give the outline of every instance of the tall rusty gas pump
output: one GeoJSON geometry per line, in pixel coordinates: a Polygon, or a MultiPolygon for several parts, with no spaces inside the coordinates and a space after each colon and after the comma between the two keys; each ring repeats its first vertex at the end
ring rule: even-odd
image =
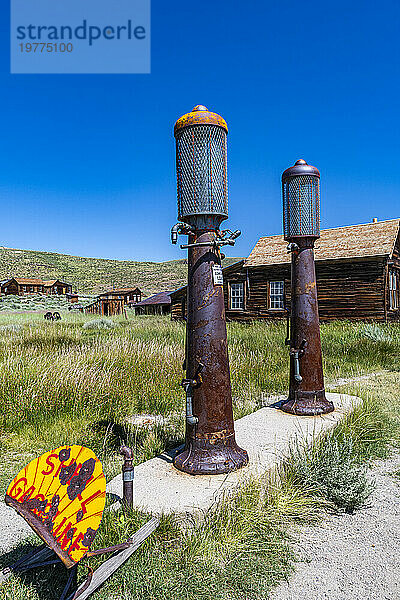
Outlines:
{"type": "Polygon", "coordinates": [[[178,234],[188,235],[188,243],[180,246],[188,250],[187,320],[186,331],[186,355],[184,365],[186,376],[182,383],[186,396],[186,429],[185,448],[174,460],[175,467],[189,474],[221,474],[236,470],[247,464],[248,460],[247,452],[239,447],[235,440],[226,325],[220,247],[234,244],[241,231],[220,230],[220,225],[228,216],[227,165],[227,124],[222,117],[199,104],[189,113],[182,116],[175,124],[178,212],[179,221],[171,230],[172,243],[177,243],[178,234]]]}
{"type": "Polygon", "coordinates": [[[314,243],[320,236],[320,174],[317,168],[308,164],[303,160],[298,160],[295,165],[285,170],[282,177],[284,239],[289,242],[288,249],[292,256],[291,263],[291,302],[290,333],[286,342],[290,348],[290,374],[289,399],[280,407],[283,411],[294,414],[311,416],[328,413],[334,410],[334,405],[325,396],[322,359],[314,254],[314,243]]]}

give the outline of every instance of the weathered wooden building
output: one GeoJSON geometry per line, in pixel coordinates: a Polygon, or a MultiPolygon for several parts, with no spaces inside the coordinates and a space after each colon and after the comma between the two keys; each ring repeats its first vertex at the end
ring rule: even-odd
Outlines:
{"type": "Polygon", "coordinates": [[[10,278],[0,282],[1,289],[1,293],[7,295],[23,295],[38,294],[40,293],[50,295],[64,295],[72,293],[72,285],[61,281],[57,279],[49,281],[35,278],[20,278],[10,278]]]}
{"type": "Polygon", "coordinates": [[[130,305],[134,306],[141,300],[142,294],[141,290],[137,287],[135,288],[127,288],[109,291],[99,295],[94,302],[84,308],[84,312],[88,314],[98,314],[104,316],[111,316],[121,314],[123,313],[125,308],[130,305]]]}
{"type": "Polygon", "coordinates": [[[117,299],[121,299],[125,305],[133,303],[134,305],[142,300],[142,291],[137,287],[133,288],[125,288],[108,291],[103,293],[99,295],[99,298],[112,300],[117,299]]]}
{"type": "Polygon", "coordinates": [[[143,314],[153,314],[162,315],[169,314],[171,309],[171,292],[160,292],[138,303],[133,306],[136,315],[143,314]]]}
{"type": "MultiPolygon", "coordinates": [[[[399,219],[322,230],[320,239],[316,241],[315,249],[317,284],[320,319],[324,321],[338,319],[343,319],[386,322],[400,320],[399,298],[400,276],[400,250],[399,219]]],[[[286,309],[290,309],[290,256],[287,252],[287,244],[281,235],[264,237],[259,240],[248,258],[224,269],[224,294],[227,320],[268,320],[286,317],[286,309]]],[[[182,319],[186,310],[186,287],[171,293],[171,319],[182,319]]]]}
{"type": "Polygon", "coordinates": [[[87,314],[97,314],[103,316],[113,316],[118,315],[123,313],[124,309],[124,301],[120,298],[106,298],[98,297],[95,301],[88,305],[83,308],[83,312],[87,314]]]}
{"type": "Polygon", "coordinates": [[[68,302],[72,303],[70,304],[75,304],[79,302],[79,297],[77,293],[67,293],[66,295],[68,302]]]}

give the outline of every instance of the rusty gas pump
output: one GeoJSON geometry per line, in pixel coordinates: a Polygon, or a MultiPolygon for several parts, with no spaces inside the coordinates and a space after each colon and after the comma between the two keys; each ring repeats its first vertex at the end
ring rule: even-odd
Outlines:
{"type": "Polygon", "coordinates": [[[177,243],[178,234],[188,235],[188,243],[180,247],[188,250],[187,323],[185,370],[186,375],[182,382],[186,397],[186,427],[185,448],[174,460],[175,468],[194,475],[227,473],[243,467],[248,461],[247,452],[239,447],[235,440],[226,325],[220,247],[234,244],[241,231],[220,230],[220,224],[228,217],[227,196],[227,124],[222,117],[199,104],[189,113],[181,117],[175,124],[178,212],[179,221],[171,230],[171,243],[177,243]]]}
{"type": "Polygon", "coordinates": [[[334,410],[333,402],[328,401],[325,394],[322,361],[314,253],[315,240],[320,237],[320,174],[317,168],[308,164],[303,160],[298,160],[295,165],[285,170],[282,177],[284,239],[289,242],[287,251],[291,253],[291,301],[290,330],[286,341],[290,349],[290,375],[289,398],[280,408],[286,412],[298,415],[316,415],[328,413],[334,410]]]}

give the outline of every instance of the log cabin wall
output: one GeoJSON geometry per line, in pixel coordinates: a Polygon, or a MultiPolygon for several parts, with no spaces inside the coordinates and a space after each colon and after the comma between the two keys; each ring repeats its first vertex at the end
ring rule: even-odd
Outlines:
{"type": "MultiPolygon", "coordinates": [[[[385,283],[384,273],[385,265],[384,258],[368,260],[348,260],[316,262],[317,286],[320,320],[325,321],[340,319],[371,321],[385,321],[384,297],[385,283]]],[[[244,269],[238,273],[230,273],[226,278],[224,286],[225,303],[227,319],[232,320],[246,321],[255,319],[262,320],[272,320],[285,318],[286,314],[284,309],[271,308],[270,297],[271,282],[283,281],[284,297],[284,306],[290,309],[290,265],[280,265],[264,267],[244,269]],[[229,290],[231,284],[237,282],[243,282],[245,291],[245,301],[243,310],[231,310],[229,290]]]]}
{"type": "Polygon", "coordinates": [[[186,287],[184,290],[180,290],[171,295],[171,320],[182,320],[187,317],[186,302],[186,287]]]}
{"type": "MultiPolygon", "coordinates": [[[[151,304],[143,306],[134,306],[136,316],[137,315],[166,315],[170,313],[171,305],[167,304],[156,304],[150,305],[151,304]]],[[[179,315],[175,320],[181,319],[181,311],[179,315]]]]}
{"type": "Polygon", "coordinates": [[[226,316],[227,320],[248,321],[256,319],[259,320],[271,320],[286,318],[286,312],[284,308],[270,308],[270,281],[278,282],[282,281],[284,285],[284,305],[290,304],[290,265],[280,265],[263,268],[248,268],[244,267],[238,272],[224,273],[224,292],[226,316]],[[239,283],[243,284],[244,302],[243,309],[236,309],[232,308],[232,299],[231,294],[232,284],[239,283]]]}
{"type": "Polygon", "coordinates": [[[40,279],[20,278],[12,278],[5,281],[1,282],[0,288],[0,292],[6,295],[18,295],[47,294],[45,295],[53,294],[64,295],[72,292],[72,285],[61,282],[56,280],[49,282],[40,279]]]}
{"type": "MultiPolygon", "coordinates": [[[[375,220],[371,223],[321,230],[321,236],[315,245],[316,273],[320,320],[348,319],[354,321],[400,321],[400,218],[381,221],[375,220]]],[[[285,318],[290,305],[290,258],[282,235],[260,238],[248,258],[223,269],[224,277],[224,295],[227,320],[250,321],[254,319],[269,320],[285,318]]],[[[186,287],[171,294],[172,305],[171,310],[172,319],[183,318],[185,310],[186,287]]]]}
{"type": "MultiPolygon", "coordinates": [[[[368,259],[346,259],[334,261],[321,261],[316,263],[317,285],[320,319],[324,321],[347,319],[354,321],[385,321],[385,276],[386,260],[384,256],[368,259]]],[[[224,270],[224,292],[226,315],[228,321],[274,320],[286,318],[286,309],[271,308],[270,295],[271,282],[283,282],[284,298],[284,306],[290,308],[290,264],[248,268],[241,263],[235,270],[230,267],[224,270]],[[244,300],[242,309],[232,309],[231,286],[237,283],[242,284],[244,300]]],[[[186,296],[186,287],[171,294],[171,319],[182,319],[186,296]]],[[[400,316],[398,309],[392,319],[400,316]]]]}
{"type": "Polygon", "coordinates": [[[22,293],[20,294],[19,287],[18,283],[14,280],[12,279],[3,286],[2,286],[1,290],[5,295],[22,295],[22,293]]]}
{"type": "Polygon", "coordinates": [[[348,319],[352,321],[385,321],[385,261],[383,257],[368,260],[346,259],[321,263],[316,263],[317,287],[320,321],[328,321],[338,319],[348,319]]]}

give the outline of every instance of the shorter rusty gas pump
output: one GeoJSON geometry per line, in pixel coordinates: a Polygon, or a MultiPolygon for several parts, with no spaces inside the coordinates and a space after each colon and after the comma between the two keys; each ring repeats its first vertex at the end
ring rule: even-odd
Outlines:
{"type": "Polygon", "coordinates": [[[286,341],[290,349],[290,374],[289,399],[279,408],[288,413],[308,416],[328,413],[334,410],[334,404],[327,400],[324,387],[316,279],[314,256],[314,241],[320,237],[320,174],[317,168],[308,164],[303,160],[298,160],[295,165],[285,170],[282,176],[283,204],[284,239],[289,242],[287,251],[291,253],[291,298],[290,327],[286,341]]]}
{"type": "Polygon", "coordinates": [[[188,235],[188,243],[180,247],[188,250],[187,319],[186,330],[186,355],[184,365],[186,375],[182,382],[186,397],[186,429],[185,448],[174,460],[175,467],[189,474],[218,474],[233,471],[247,464],[248,460],[247,452],[239,447],[235,441],[223,285],[220,248],[224,245],[233,245],[241,231],[220,230],[221,222],[228,217],[227,198],[227,158],[226,141],[228,128],[224,119],[199,104],[189,113],[179,118],[175,125],[178,209],[178,223],[171,229],[171,240],[175,245],[179,234],[188,235]]]}

